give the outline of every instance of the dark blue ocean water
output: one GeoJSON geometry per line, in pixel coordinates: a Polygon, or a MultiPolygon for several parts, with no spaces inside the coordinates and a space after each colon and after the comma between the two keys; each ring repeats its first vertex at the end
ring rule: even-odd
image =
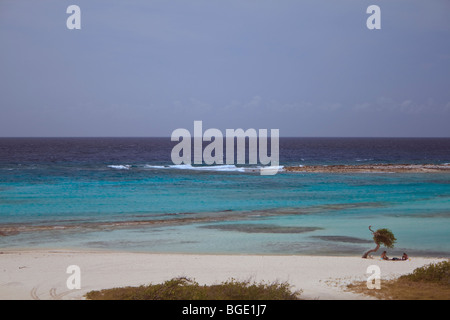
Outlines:
{"type": "MultiPolygon", "coordinates": [[[[358,255],[373,246],[368,226],[391,229],[398,239],[392,254],[400,254],[406,250],[410,255],[433,256],[450,256],[450,173],[363,173],[357,174],[281,172],[272,176],[262,176],[247,166],[226,165],[198,168],[188,165],[174,166],[169,155],[175,143],[165,138],[3,138],[0,142],[0,248],[30,247],[102,249],[162,252],[297,254],[335,254],[358,255]]],[[[430,164],[450,163],[450,139],[326,138],[280,138],[280,164],[284,166],[375,163],[430,164]]]]}

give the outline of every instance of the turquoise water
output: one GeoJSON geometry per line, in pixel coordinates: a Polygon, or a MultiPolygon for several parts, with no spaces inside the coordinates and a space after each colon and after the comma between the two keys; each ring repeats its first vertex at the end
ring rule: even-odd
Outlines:
{"type": "MultiPolygon", "coordinates": [[[[391,229],[397,238],[395,248],[388,251],[392,257],[406,252],[411,256],[450,256],[450,173],[363,173],[357,174],[281,172],[272,176],[262,176],[252,168],[229,165],[196,169],[188,165],[175,166],[169,161],[171,145],[163,139],[0,139],[0,248],[65,248],[160,252],[263,254],[359,255],[374,247],[368,227],[391,229]]],[[[281,165],[387,163],[448,163],[450,159],[450,139],[383,139],[285,139],[280,144],[281,165]]]]}
{"type": "Polygon", "coordinates": [[[229,172],[207,172],[155,169],[122,170],[107,168],[103,170],[91,170],[70,176],[49,175],[35,178],[32,184],[27,181],[2,183],[0,212],[3,226],[15,227],[16,231],[0,238],[0,247],[57,247],[90,248],[161,252],[307,254],[359,254],[373,246],[368,226],[391,229],[398,239],[395,251],[407,251],[411,254],[448,256],[450,252],[449,220],[450,216],[450,176],[446,174],[400,174],[396,173],[368,174],[280,173],[273,176],[261,176],[255,173],[229,172]],[[128,221],[136,224],[127,226],[128,221]]]}

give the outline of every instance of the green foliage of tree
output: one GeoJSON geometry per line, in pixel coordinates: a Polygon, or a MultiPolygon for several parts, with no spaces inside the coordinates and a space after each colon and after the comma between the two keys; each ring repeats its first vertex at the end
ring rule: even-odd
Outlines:
{"type": "Polygon", "coordinates": [[[379,229],[373,233],[373,237],[374,241],[376,244],[380,244],[388,248],[393,248],[396,241],[397,240],[391,230],[390,230],[386,228],[382,228],[384,229],[379,229]]]}
{"type": "Polygon", "coordinates": [[[373,235],[373,239],[376,245],[376,247],[375,248],[368,251],[363,254],[362,258],[367,258],[370,253],[375,252],[379,249],[381,245],[382,245],[388,248],[393,248],[396,241],[397,240],[391,230],[386,228],[380,229],[373,231],[369,225],[369,230],[371,231],[373,235]]]}

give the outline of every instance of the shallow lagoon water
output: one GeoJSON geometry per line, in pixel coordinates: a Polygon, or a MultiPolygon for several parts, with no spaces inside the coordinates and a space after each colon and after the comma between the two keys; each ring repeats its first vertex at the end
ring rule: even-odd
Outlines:
{"type": "MultiPolygon", "coordinates": [[[[263,254],[298,254],[359,255],[374,246],[368,226],[391,229],[397,238],[396,247],[390,250],[393,255],[400,255],[404,251],[411,255],[432,256],[450,256],[450,175],[445,173],[363,173],[353,174],[281,172],[273,176],[262,176],[246,167],[225,166],[201,170],[194,168],[173,166],[168,159],[171,145],[164,139],[122,139],[98,141],[94,139],[18,140],[0,139],[0,248],[44,247],[49,248],[73,248],[160,252],[263,254]],[[140,152],[129,152],[137,148],[140,152]]],[[[364,161],[395,163],[449,163],[449,139],[429,140],[426,145],[435,144],[434,152],[421,152],[409,147],[412,142],[399,139],[395,154],[391,153],[393,141],[384,141],[389,147],[383,149],[379,140],[365,140],[337,141],[353,152],[346,156],[332,148],[337,140],[330,139],[327,157],[322,139],[318,151],[313,140],[307,144],[301,139],[281,143],[280,154],[288,154],[281,162],[287,165],[301,165],[306,162],[315,163],[357,163],[364,161]],[[378,158],[370,152],[371,141],[377,144],[378,158]]]]}

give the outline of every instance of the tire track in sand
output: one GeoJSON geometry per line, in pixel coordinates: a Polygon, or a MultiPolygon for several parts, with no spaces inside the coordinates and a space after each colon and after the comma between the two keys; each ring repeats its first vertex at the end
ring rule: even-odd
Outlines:
{"type": "Polygon", "coordinates": [[[58,294],[56,292],[56,288],[52,287],[49,292],[51,297],[55,300],[60,300],[66,295],[72,292],[73,291],[65,291],[58,294]]]}
{"type": "Polygon", "coordinates": [[[33,287],[31,291],[30,290],[30,295],[33,300],[40,300],[40,299],[37,295],[37,289],[38,289],[37,287],[33,287]]]}

